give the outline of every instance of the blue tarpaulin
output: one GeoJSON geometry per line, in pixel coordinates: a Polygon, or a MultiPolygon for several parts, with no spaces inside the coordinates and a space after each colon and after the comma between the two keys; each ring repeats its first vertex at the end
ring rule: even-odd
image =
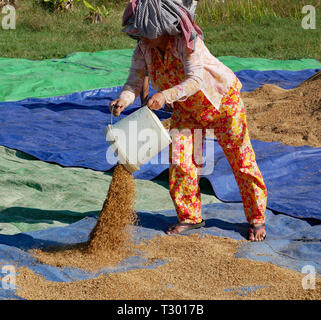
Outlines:
{"type": "MultiPolygon", "coordinates": [[[[101,274],[127,271],[140,268],[154,268],[168,262],[160,260],[147,264],[148,260],[138,251],[132,256],[120,262],[117,266],[93,272],[68,267],[60,268],[40,263],[27,251],[36,248],[46,248],[53,245],[59,246],[84,242],[88,240],[89,233],[95,225],[97,220],[97,214],[90,213],[89,217],[67,226],[29,232],[12,235],[0,235],[0,264],[5,265],[13,265],[17,268],[26,267],[50,281],[69,282],[94,278],[101,274]]],[[[240,245],[236,257],[268,262],[284,267],[301,272],[302,267],[306,265],[312,265],[320,275],[321,269],[321,237],[321,223],[317,221],[296,219],[282,214],[274,214],[268,209],[266,214],[267,236],[266,240],[262,243],[246,242],[240,245]]],[[[190,232],[232,238],[238,240],[243,240],[247,238],[248,227],[241,204],[217,203],[203,206],[203,217],[206,221],[205,228],[190,231],[190,232]]],[[[163,235],[169,224],[175,222],[177,218],[175,210],[151,212],[146,211],[138,213],[140,220],[139,225],[132,227],[135,242],[152,239],[156,235],[163,235]]],[[[20,298],[15,295],[15,289],[5,290],[0,288],[0,298],[5,299],[20,298]]]]}
{"type": "MultiPolygon", "coordinates": [[[[0,144],[7,147],[23,151],[36,157],[41,160],[60,164],[64,166],[72,166],[89,168],[104,171],[111,168],[106,161],[106,144],[104,134],[104,129],[110,122],[110,114],[107,108],[110,102],[118,97],[121,87],[114,87],[74,93],[69,95],[39,99],[40,98],[32,98],[14,102],[6,102],[0,103],[0,144]]],[[[236,73],[243,82],[243,90],[250,91],[266,83],[274,83],[287,88],[293,88],[315,73],[318,69],[310,69],[301,71],[265,71],[243,70],[236,73]]],[[[141,106],[137,99],[134,104],[123,112],[123,116],[127,115],[141,106]]],[[[163,119],[170,117],[170,113],[162,111],[157,111],[158,118],[163,119]]]]}
{"type": "Polygon", "coordinates": [[[239,71],[235,73],[241,81],[243,85],[242,90],[248,92],[252,91],[260,87],[265,84],[273,84],[278,86],[284,89],[292,89],[296,87],[309,78],[321,69],[307,69],[300,71],[291,71],[279,70],[265,71],[245,70],[239,71]]]}
{"type": "MultiPolygon", "coordinates": [[[[75,93],[70,95],[43,99],[32,98],[16,102],[6,102],[0,104],[0,144],[10,148],[20,150],[32,155],[41,160],[58,164],[69,167],[82,167],[102,171],[106,171],[112,168],[117,160],[113,154],[107,153],[108,162],[106,159],[106,153],[109,147],[105,139],[104,130],[110,122],[109,102],[118,97],[120,87],[75,93]]],[[[268,205],[270,209],[288,214],[295,217],[300,217],[321,219],[321,205],[320,201],[321,185],[321,148],[285,146],[279,143],[267,143],[253,140],[252,143],[269,192],[268,205]]],[[[212,185],[215,193],[220,200],[231,202],[240,201],[240,195],[230,168],[217,142],[206,139],[206,163],[215,167],[214,172],[206,170],[202,171],[212,185]]],[[[168,151],[165,150],[156,157],[163,162],[152,160],[141,168],[134,176],[141,179],[153,179],[168,168],[168,151]]],[[[121,118],[140,108],[140,104],[137,100],[133,105],[125,110],[121,118]]],[[[170,113],[161,110],[156,112],[160,119],[170,118],[170,113]]]]}

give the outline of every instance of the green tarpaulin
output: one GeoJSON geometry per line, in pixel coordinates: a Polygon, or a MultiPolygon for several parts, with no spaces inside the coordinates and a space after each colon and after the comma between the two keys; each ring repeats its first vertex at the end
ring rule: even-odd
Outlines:
{"type": "MultiPolygon", "coordinates": [[[[83,218],[92,213],[98,213],[101,209],[107,193],[112,176],[112,172],[105,173],[81,168],[64,168],[60,166],[40,161],[22,152],[0,146],[0,234],[13,234],[22,232],[66,225],[83,218]]],[[[155,181],[142,180],[136,179],[136,185],[137,195],[135,207],[136,210],[150,211],[174,209],[168,190],[168,182],[164,179],[159,179],[155,181]]],[[[219,202],[211,192],[210,188],[204,185],[201,201],[205,204],[219,202]]]]}
{"type": "MultiPolygon", "coordinates": [[[[111,50],[92,53],[85,52],[81,52],[70,54],[62,59],[52,59],[39,61],[24,59],[0,58],[0,101],[15,101],[35,97],[39,98],[44,97],[58,96],[75,92],[119,86],[123,85],[127,78],[133,52],[132,48],[123,50],[111,50]]],[[[263,59],[259,58],[240,58],[228,56],[218,58],[235,72],[242,70],[256,70],[260,71],[273,70],[284,70],[297,71],[306,69],[321,68],[321,63],[313,59],[291,60],[287,61],[263,59]]]]}
{"type": "Polygon", "coordinates": [[[262,71],[277,70],[298,71],[308,69],[320,68],[321,64],[319,61],[312,59],[288,60],[272,60],[260,58],[241,58],[230,56],[225,56],[223,57],[219,57],[220,62],[221,61],[235,72],[243,70],[253,70],[262,71]]]}

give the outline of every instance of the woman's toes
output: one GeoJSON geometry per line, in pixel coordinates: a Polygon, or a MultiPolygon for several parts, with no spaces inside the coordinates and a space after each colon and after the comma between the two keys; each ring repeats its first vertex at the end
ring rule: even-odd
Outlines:
{"type": "Polygon", "coordinates": [[[266,236],[266,233],[264,224],[262,225],[259,224],[255,225],[254,223],[254,225],[250,227],[248,240],[257,242],[258,241],[264,241],[266,236]],[[256,233],[255,231],[256,229],[256,233]]]}
{"type": "Polygon", "coordinates": [[[259,232],[256,236],[256,241],[263,241],[265,237],[265,231],[263,231],[259,232]]]}

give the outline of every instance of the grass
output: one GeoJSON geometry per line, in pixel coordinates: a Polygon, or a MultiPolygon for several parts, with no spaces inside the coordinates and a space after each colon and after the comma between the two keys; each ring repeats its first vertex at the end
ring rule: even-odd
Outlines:
{"type": "Polygon", "coordinates": [[[227,29],[225,25],[218,24],[215,29],[210,25],[203,26],[203,29],[207,45],[214,55],[219,56],[228,55],[244,57],[257,57],[282,60],[293,59],[311,58],[321,60],[321,34],[320,30],[304,30],[294,21],[289,18],[281,18],[265,19],[259,24],[230,24],[227,29]]]}
{"type": "MultiPolygon", "coordinates": [[[[301,12],[304,1],[294,0],[227,0],[223,3],[215,0],[201,0],[197,12],[197,20],[205,35],[205,41],[210,50],[215,56],[232,55],[243,57],[258,57],[274,59],[289,59],[312,58],[321,60],[321,15],[320,6],[317,7],[317,30],[304,30],[301,26],[301,21],[304,16],[301,12]]],[[[60,58],[70,53],[82,51],[91,52],[114,49],[134,48],[137,43],[121,32],[121,19],[126,0],[95,0],[87,1],[94,5],[105,4],[110,13],[105,22],[100,24],[90,24],[83,21],[89,10],[81,3],[76,3],[72,12],[51,12],[45,9],[34,0],[20,0],[20,7],[17,11],[16,30],[0,30],[0,57],[7,57],[37,59],[60,58]]],[[[320,3],[320,0],[314,0],[315,4],[320,3]]],[[[308,2],[313,4],[313,0],[308,2]]]]}
{"type": "Polygon", "coordinates": [[[220,24],[223,20],[226,23],[242,22],[251,23],[257,23],[262,21],[267,18],[290,18],[298,21],[302,21],[302,8],[306,5],[312,5],[316,7],[320,6],[321,2],[320,0],[201,0],[198,7],[198,11],[201,22],[212,21],[220,24]]]}

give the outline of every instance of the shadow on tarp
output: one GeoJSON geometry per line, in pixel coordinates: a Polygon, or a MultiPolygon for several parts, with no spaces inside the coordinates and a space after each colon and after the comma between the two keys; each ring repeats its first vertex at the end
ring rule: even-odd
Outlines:
{"type": "MultiPolygon", "coordinates": [[[[137,251],[137,255],[124,259],[117,266],[100,270],[96,272],[88,272],[84,270],[73,268],[59,268],[40,263],[29,254],[28,250],[36,248],[46,248],[53,245],[58,246],[75,244],[87,241],[90,232],[97,222],[97,215],[91,215],[79,221],[65,227],[58,227],[11,235],[0,235],[0,265],[13,265],[17,268],[26,267],[50,281],[68,282],[94,278],[102,274],[121,272],[142,268],[154,268],[168,262],[159,260],[147,265],[148,260],[144,256],[144,254],[137,251]]],[[[308,265],[314,266],[319,274],[321,273],[321,222],[318,224],[281,214],[275,214],[267,209],[266,216],[267,239],[262,243],[244,242],[240,244],[236,257],[268,262],[287,268],[301,272],[303,266],[308,265]]],[[[203,229],[192,230],[190,234],[197,233],[203,235],[209,235],[232,238],[238,240],[243,240],[247,239],[248,225],[245,219],[242,204],[215,203],[203,206],[203,217],[206,221],[206,225],[203,229]]],[[[174,210],[156,212],[138,212],[139,224],[131,228],[136,243],[151,239],[156,236],[165,236],[165,231],[169,224],[178,221],[174,210]]],[[[13,298],[11,290],[0,290],[0,298],[13,298]]],[[[242,293],[243,289],[247,292],[255,288],[235,289],[242,293]]],[[[172,235],[180,237],[182,235],[172,235]]]]}
{"type": "MultiPolygon", "coordinates": [[[[30,226],[33,224],[42,224],[40,223],[52,224],[53,221],[66,224],[70,224],[75,222],[91,214],[97,213],[96,211],[88,212],[81,213],[68,210],[46,210],[33,208],[19,207],[11,207],[0,211],[0,223],[8,223],[17,224],[21,223],[26,224],[27,222],[30,226]]],[[[1,233],[1,226],[0,231],[1,233]]]]}

